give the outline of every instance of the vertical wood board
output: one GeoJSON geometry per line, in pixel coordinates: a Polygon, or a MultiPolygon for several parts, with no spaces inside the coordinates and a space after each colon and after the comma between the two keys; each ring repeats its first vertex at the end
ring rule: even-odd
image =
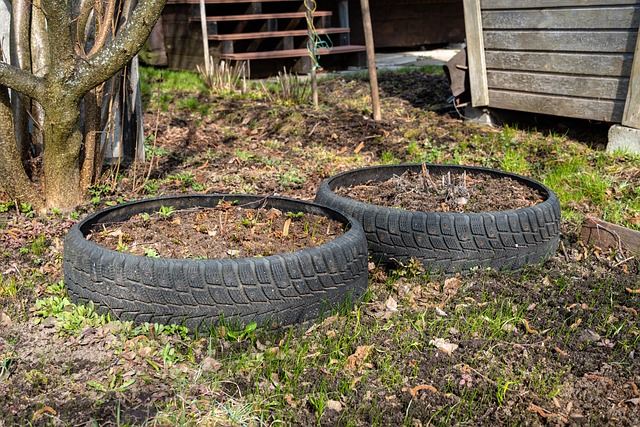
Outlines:
{"type": "Polygon", "coordinates": [[[620,30],[605,32],[577,31],[484,31],[484,45],[485,49],[504,50],[533,51],[609,52],[614,53],[634,52],[637,38],[637,32],[620,30]]]}
{"type": "Polygon", "coordinates": [[[621,125],[636,128],[640,128],[640,43],[637,42],[634,57],[630,79],[628,86],[628,92],[621,125]]]}
{"type": "Polygon", "coordinates": [[[618,7],[571,9],[506,10],[500,11],[482,11],[482,25],[484,30],[491,29],[549,29],[553,30],[566,29],[584,30],[609,29],[622,29],[637,28],[640,21],[639,7],[631,6],[618,7]]]}
{"type": "Polygon", "coordinates": [[[553,115],[608,122],[620,122],[623,113],[624,103],[618,101],[577,98],[562,96],[531,94],[518,92],[497,90],[490,90],[491,107],[511,110],[553,115]]]}
{"type": "Polygon", "coordinates": [[[489,105],[489,100],[484,51],[485,51],[480,7],[480,0],[464,0],[464,14],[467,48],[467,62],[468,66],[472,105],[475,107],[489,105]]]}
{"type": "Polygon", "coordinates": [[[594,98],[605,100],[617,100],[623,103],[626,98],[629,82],[629,78],[588,77],[521,72],[512,72],[488,70],[487,74],[489,89],[500,89],[534,93],[573,97],[594,98]]]}
{"type": "Polygon", "coordinates": [[[610,54],[540,52],[485,51],[487,69],[515,70],[582,75],[620,77],[629,77],[631,73],[633,54],[610,54]]]}

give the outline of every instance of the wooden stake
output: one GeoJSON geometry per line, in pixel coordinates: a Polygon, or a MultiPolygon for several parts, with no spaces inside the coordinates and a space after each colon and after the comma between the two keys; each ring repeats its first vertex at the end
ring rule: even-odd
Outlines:
{"type": "Polygon", "coordinates": [[[210,75],[210,65],[209,51],[208,36],[206,16],[206,8],[204,0],[199,1],[201,24],[202,35],[203,41],[204,59],[205,71],[207,75],[210,75]]]}
{"type": "Polygon", "coordinates": [[[373,115],[374,120],[378,121],[381,120],[381,112],[380,108],[378,84],[375,57],[375,52],[372,27],[369,4],[368,0],[360,0],[362,15],[366,49],[367,61],[371,91],[373,115]]]}
{"type": "Polygon", "coordinates": [[[305,0],[305,5],[308,34],[307,47],[310,53],[311,59],[311,71],[310,76],[311,82],[313,106],[317,109],[318,107],[318,95],[316,73],[316,68],[317,59],[315,55],[314,36],[313,31],[313,21],[314,17],[312,12],[313,4],[313,0],[305,0]]]}

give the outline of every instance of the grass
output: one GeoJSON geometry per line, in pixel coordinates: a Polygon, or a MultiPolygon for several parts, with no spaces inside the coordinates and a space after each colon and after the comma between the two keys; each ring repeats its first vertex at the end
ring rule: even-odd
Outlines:
{"type": "MultiPolygon", "coordinates": [[[[61,280],[61,253],[53,250],[57,236],[36,227],[30,208],[7,201],[0,202],[0,213],[17,217],[34,231],[6,251],[0,282],[0,410],[19,404],[21,412],[1,414],[8,424],[55,423],[47,406],[62,419],[72,413],[61,397],[69,389],[86,399],[72,407],[97,425],[219,425],[242,426],[301,425],[444,425],[537,424],[552,420],[530,410],[532,404],[565,418],[578,411],[584,418],[576,421],[600,425],[614,402],[635,417],[638,409],[623,402],[634,397],[630,382],[640,385],[637,374],[640,327],[637,316],[638,296],[625,290],[638,288],[638,260],[620,263],[615,254],[578,245],[576,230],[587,213],[637,229],[640,212],[640,188],[635,174],[640,168],[639,156],[598,151],[560,134],[508,126],[487,132],[434,125],[431,112],[410,110],[386,123],[373,125],[362,153],[351,153],[357,143],[345,139],[311,138],[310,129],[299,126],[313,114],[329,121],[328,111],[339,111],[341,121],[370,110],[366,86],[348,79],[341,90],[353,95],[338,103],[321,91],[324,102],[319,112],[298,112],[299,104],[281,102],[265,107],[265,121],[242,123],[217,121],[220,138],[209,149],[196,154],[203,169],[174,167],[145,182],[145,195],[164,194],[169,184],[173,191],[200,191],[195,177],[217,168],[205,181],[215,189],[252,193],[264,191],[264,181],[274,185],[267,190],[298,197],[322,175],[374,163],[428,162],[470,164],[497,168],[535,178],[556,191],[563,211],[563,248],[548,263],[511,274],[479,269],[467,277],[446,278],[425,271],[413,262],[393,272],[371,267],[370,289],[360,304],[346,303],[315,323],[279,331],[225,324],[209,331],[191,332],[181,325],[133,324],[98,313],[93,305],[72,303],[61,280]],[[437,338],[459,346],[448,354],[432,344],[437,338]],[[31,268],[17,269],[8,264],[28,258],[31,268]],[[266,135],[262,141],[250,135],[255,128],[266,135]],[[596,387],[608,377],[613,385],[596,387]],[[583,406],[582,394],[594,396],[583,406]],[[56,353],[69,356],[61,364],[56,353]],[[149,405],[144,396],[155,396],[149,405]]],[[[142,68],[143,93],[150,111],[176,108],[193,113],[200,124],[212,113],[196,103],[211,94],[197,74],[142,68]]],[[[99,184],[92,188],[92,197],[122,196],[119,189],[99,184]]],[[[159,142],[151,149],[159,161],[168,161],[173,150],[159,142]]],[[[16,225],[2,225],[7,236],[20,233],[16,225]]],[[[157,213],[170,219],[173,207],[165,206],[157,213]]],[[[237,101],[241,95],[221,93],[216,96],[237,101]]]]}

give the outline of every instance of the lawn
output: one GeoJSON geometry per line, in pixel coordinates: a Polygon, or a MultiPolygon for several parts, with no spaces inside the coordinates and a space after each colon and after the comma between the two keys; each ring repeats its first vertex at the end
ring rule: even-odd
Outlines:
{"type": "Polygon", "coordinates": [[[640,421],[640,259],[623,248],[587,247],[579,241],[580,226],[586,214],[636,229],[640,229],[640,156],[605,152],[607,125],[521,115],[519,123],[490,128],[470,124],[444,104],[449,95],[444,76],[433,68],[379,73],[383,121],[372,121],[368,84],[360,75],[326,76],[319,81],[319,109],[312,108],[300,81],[250,82],[246,91],[230,88],[207,88],[197,74],[146,68],[142,70],[147,160],[143,164],[107,166],[86,204],[69,213],[54,212],[40,217],[27,205],[18,205],[0,195],[0,426],[21,425],[267,426],[284,425],[368,426],[485,425],[638,425],[640,421]],[[277,194],[311,201],[320,182],[333,174],[362,166],[408,162],[451,163],[492,167],[532,177],[556,191],[562,205],[561,246],[547,262],[513,273],[479,269],[466,276],[443,277],[412,262],[392,271],[370,264],[370,287],[362,301],[345,304],[317,322],[283,330],[239,329],[227,324],[205,332],[190,331],[181,325],[133,324],[95,311],[91,304],[75,305],[67,296],[62,273],[63,242],[67,229],[91,212],[126,201],[179,193],[232,193],[277,194]]]}

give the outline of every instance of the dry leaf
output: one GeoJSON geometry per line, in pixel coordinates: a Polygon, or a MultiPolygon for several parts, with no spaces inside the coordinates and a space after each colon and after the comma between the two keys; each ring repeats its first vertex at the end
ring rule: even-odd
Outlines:
{"type": "Polygon", "coordinates": [[[283,213],[279,210],[274,208],[270,208],[266,215],[266,219],[271,220],[272,220],[281,216],[282,214],[283,213]]]}
{"type": "Polygon", "coordinates": [[[324,407],[328,410],[332,410],[337,412],[341,412],[343,408],[341,402],[333,400],[328,400],[326,403],[326,407],[324,407]]]}
{"type": "Polygon", "coordinates": [[[522,319],[522,323],[523,323],[527,332],[533,334],[537,334],[538,332],[530,327],[530,326],[527,320],[526,319],[522,319]]]}
{"type": "Polygon", "coordinates": [[[451,343],[446,340],[442,338],[437,338],[429,341],[429,345],[433,345],[434,346],[445,353],[450,356],[454,350],[455,351],[458,347],[458,345],[454,343],[451,343]]]}
{"type": "Polygon", "coordinates": [[[286,402],[292,407],[295,408],[297,407],[297,403],[294,399],[292,394],[288,393],[290,394],[285,394],[284,399],[285,397],[286,402]]]}
{"type": "Polygon", "coordinates": [[[215,372],[219,371],[223,364],[219,361],[214,358],[210,357],[206,357],[202,362],[202,363],[201,367],[203,371],[208,372],[215,372]]]}
{"type": "Polygon", "coordinates": [[[385,304],[386,309],[393,312],[397,311],[397,306],[398,306],[397,302],[394,298],[390,296],[387,300],[385,304]]]}
{"type": "Polygon", "coordinates": [[[438,393],[437,389],[433,386],[424,384],[425,385],[419,385],[414,387],[409,390],[411,396],[415,397],[419,391],[424,390],[428,390],[434,393],[438,393]]]}
{"type": "Polygon", "coordinates": [[[347,363],[344,369],[352,371],[363,365],[365,360],[369,357],[374,347],[373,345],[366,345],[362,346],[358,346],[355,352],[347,358],[347,363]]]}
{"type": "Polygon", "coordinates": [[[289,232],[289,230],[292,220],[293,219],[289,218],[285,221],[283,228],[282,235],[283,238],[288,236],[289,232]]]}
{"type": "Polygon", "coordinates": [[[634,398],[626,400],[626,402],[632,403],[637,406],[638,405],[640,405],[640,398],[634,398]]]}
{"type": "Polygon", "coordinates": [[[11,318],[6,313],[2,312],[0,312],[0,326],[4,327],[3,328],[11,324],[11,318]]]}
{"type": "Polygon", "coordinates": [[[32,417],[32,421],[37,421],[45,412],[50,414],[51,415],[55,416],[57,413],[54,409],[49,406],[46,406],[34,412],[33,416],[32,417]]]}

